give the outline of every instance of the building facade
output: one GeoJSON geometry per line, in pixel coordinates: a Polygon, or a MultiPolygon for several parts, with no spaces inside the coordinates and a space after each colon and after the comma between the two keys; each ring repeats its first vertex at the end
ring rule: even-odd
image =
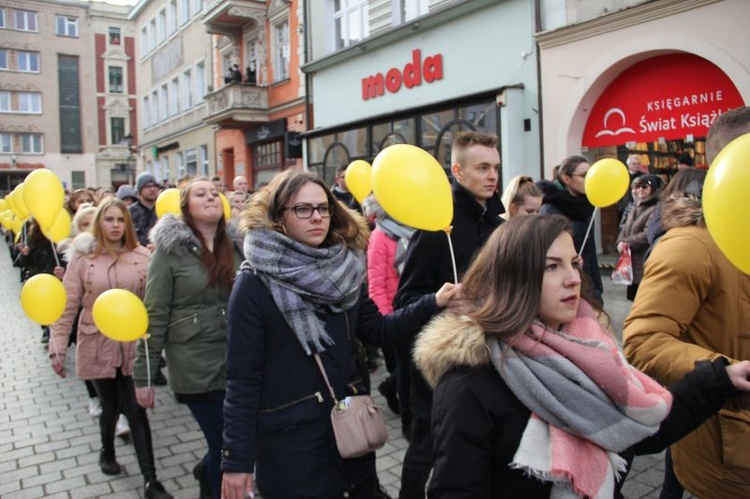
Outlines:
{"type": "MultiPolygon", "coordinates": [[[[706,167],[705,138],[712,121],[722,113],[750,102],[750,54],[747,50],[747,36],[735,36],[746,31],[745,21],[750,18],[750,3],[742,0],[686,0],[579,2],[568,0],[547,0],[542,3],[542,30],[536,35],[539,43],[545,167],[547,174],[566,155],[584,153],[593,161],[606,157],[615,157],[623,161],[631,154],[638,154],[651,171],[667,179],[676,171],[677,156],[689,153],[697,167],[706,167]]],[[[610,207],[602,213],[602,243],[605,250],[612,249],[617,233],[617,212],[610,207]]]]}
{"type": "Polygon", "coordinates": [[[97,175],[96,161],[97,145],[97,117],[94,99],[95,91],[95,55],[87,2],[34,0],[7,0],[0,4],[0,130],[0,191],[6,192],[13,189],[34,168],[49,168],[57,174],[68,189],[97,185],[100,181],[97,175]]]}
{"type": "Polygon", "coordinates": [[[302,149],[299,134],[306,129],[305,98],[305,81],[300,71],[300,63],[304,58],[304,26],[300,21],[303,15],[303,2],[299,0],[263,0],[251,1],[224,0],[212,2],[202,19],[207,31],[213,34],[216,63],[214,75],[214,91],[207,96],[209,106],[206,124],[216,127],[217,172],[229,186],[236,175],[245,175],[251,187],[257,188],[283,169],[302,167],[302,149]],[[241,81],[233,81],[229,71],[235,64],[241,73],[241,81]]]}
{"type": "Polygon", "coordinates": [[[211,90],[214,62],[211,36],[205,31],[201,18],[206,8],[206,0],[141,0],[129,11],[129,18],[134,24],[137,35],[135,72],[138,106],[138,130],[131,132],[138,155],[138,170],[150,171],[162,182],[175,184],[184,175],[214,176],[216,169],[213,130],[204,123],[208,108],[206,96],[211,90]]]}
{"type": "Polygon", "coordinates": [[[414,144],[430,152],[447,170],[450,166],[450,147],[457,132],[472,130],[498,134],[502,164],[501,188],[513,176],[523,173],[538,179],[541,171],[535,32],[535,3],[522,0],[398,0],[324,0],[319,2],[309,2],[306,25],[309,61],[303,68],[308,76],[312,128],[305,136],[307,165],[330,181],[338,167],[357,159],[372,160],[380,150],[394,143],[414,144]]]}

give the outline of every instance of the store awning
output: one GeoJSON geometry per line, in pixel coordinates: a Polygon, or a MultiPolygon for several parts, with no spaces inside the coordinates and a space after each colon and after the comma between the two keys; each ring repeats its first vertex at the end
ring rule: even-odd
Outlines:
{"type": "Polygon", "coordinates": [[[592,109],[584,131],[582,145],[591,148],[621,145],[631,142],[683,139],[690,135],[697,137],[705,137],[712,122],[719,115],[745,104],[738,90],[726,74],[711,62],[698,56],[684,53],[677,53],[650,58],[635,64],[623,72],[606,88],[592,109]]]}

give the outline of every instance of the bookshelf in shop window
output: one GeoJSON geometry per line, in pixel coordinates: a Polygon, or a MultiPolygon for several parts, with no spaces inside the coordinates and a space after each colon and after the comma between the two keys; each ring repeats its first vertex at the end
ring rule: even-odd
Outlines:
{"type": "Polygon", "coordinates": [[[669,181],[673,175],[677,173],[677,158],[684,153],[689,154],[696,168],[707,168],[705,138],[696,138],[692,140],[667,140],[648,142],[631,142],[618,148],[618,154],[624,163],[629,155],[636,154],[640,156],[642,164],[647,165],[650,173],[661,175],[665,181],[669,181]]]}

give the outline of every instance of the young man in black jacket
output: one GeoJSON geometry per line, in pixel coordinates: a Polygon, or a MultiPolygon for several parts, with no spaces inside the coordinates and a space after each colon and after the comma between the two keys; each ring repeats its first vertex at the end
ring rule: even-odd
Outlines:
{"type": "MultiPolygon", "coordinates": [[[[500,162],[497,136],[473,132],[468,132],[457,136],[452,146],[451,159],[451,171],[454,178],[453,192],[454,212],[451,236],[459,276],[465,271],[474,255],[492,233],[503,221],[500,215],[505,211],[497,192],[500,162]]],[[[399,364],[408,365],[411,390],[409,404],[412,413],[411,440],[404,459],[399,499],[424,498],[426,485],[433,463],[431,419],[432,391],[414,366],[411,357],[412,341],[399,346],[399,364]]],[[[449,246],[444,232],[417,231],[412,238],[406,255],[404,268],[394,303],[396,309],[401,308],[417,300],[424,295],[436,292],[442,284],[454,280],[453,265],[449,246]]]]}

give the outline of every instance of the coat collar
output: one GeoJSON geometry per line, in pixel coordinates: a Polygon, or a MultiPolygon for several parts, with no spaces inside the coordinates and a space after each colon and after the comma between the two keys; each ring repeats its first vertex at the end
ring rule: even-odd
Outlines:
{"type": "Polygon", "coordinates": [[[503,205],[499,198],[496,194],[486,201],[486,205],[482,206],[471,193],[470,191],[454,179],[452,187],[453,196],[455,204],[455,210],[465,213],[475,219],[484,218],[482,217],[496,218],[505,212],[503,205]]]}

